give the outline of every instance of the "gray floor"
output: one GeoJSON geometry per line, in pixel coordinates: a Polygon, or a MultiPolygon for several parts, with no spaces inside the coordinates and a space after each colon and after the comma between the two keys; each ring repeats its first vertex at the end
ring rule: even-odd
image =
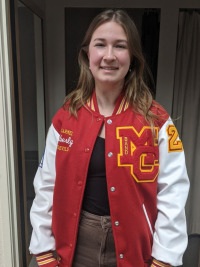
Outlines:
{"type": "Polygon", "coordinates": [[[29,265],[29,267],[38,267],[35,257],[32,257],[32,259],[29,265]]]}

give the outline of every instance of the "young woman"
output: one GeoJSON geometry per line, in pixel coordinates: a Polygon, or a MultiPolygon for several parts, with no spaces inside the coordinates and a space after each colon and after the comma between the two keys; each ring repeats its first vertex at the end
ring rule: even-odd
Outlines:
{"type": "Polygon", "coordinates": [[[148,88],[143,79],[144,63],[138,32],[133,22],[123,10],[106,10],[95,18],[90,25],[83,41],[79,56],[80,70],[80,76],[76,90],[66,97],[65,104],[55,115],[48,133],[44,157],[34,180],[36,195],[31,211],[31,219],[33,230],[30,247],[30,253],[35,254],[39,266],[52,267],[56,266],[65,267],[95,267],[99,266],[120,267],[179,266],[182,262],[182,256],[187,245],[186,223],[184,209],[189,187],[182,144],[175,127],[165,110],[158,104],[153,101],[148,88]],[[55,249],[57,254],[56,260],[52,253],[55,249]]]}

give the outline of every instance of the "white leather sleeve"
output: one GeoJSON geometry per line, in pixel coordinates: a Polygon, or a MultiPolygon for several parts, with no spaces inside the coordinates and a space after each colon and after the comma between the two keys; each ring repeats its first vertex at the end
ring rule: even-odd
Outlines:
{"type": "Polygon", "coordinates": [[[51,250],[55,250],[55,241],[52,232],[51,228],[52,222],[52,212],[53,194],[56,174],[55,169],[55,159],[59,134],[55,129],[53,125],[51,125],[48,132],[46,142],[46,146],[44,154],[41,162],[38,168],[36,175],[34,179],[35,197],[30,213],[31,224],[33,228],[30,245],[29,249],[31,254],[37,254],[51,250]]]}
{"type": "MultiPolygon", "coordinates": [[[[168,151],[168,147],[170,140],[172,141],[168,135],[167,130],[168,125],[172,125],[173,123],[170,118],[160,130],[158,139],[159,151],[159,162],[160,166],[159,168],[158,185],[157,200],[158,216],[155,225],[155,230],[153,238],[152,256],[156,259],[170,264],[174,266],[182,265],[182,257],[187,245],[188,240],[186,226],[185,209],[184,209],[189,189],[189,181],[186,168],[185,161],[184,151],[168,151]]],[[[179,140],[179,138],[175,141],[179,140]]]]}

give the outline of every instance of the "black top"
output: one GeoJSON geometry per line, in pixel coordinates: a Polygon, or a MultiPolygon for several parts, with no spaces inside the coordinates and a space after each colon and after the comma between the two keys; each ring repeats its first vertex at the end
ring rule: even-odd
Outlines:
{"type": "Polygon", "coordinates": [[[88,172],[86,186],[84,195],[82,209],[93,214],[100,215],[98,216],[110,215],[107,187],[106,177],[105,164],[105,139],[98,136],[91,156],[88,172]]]}

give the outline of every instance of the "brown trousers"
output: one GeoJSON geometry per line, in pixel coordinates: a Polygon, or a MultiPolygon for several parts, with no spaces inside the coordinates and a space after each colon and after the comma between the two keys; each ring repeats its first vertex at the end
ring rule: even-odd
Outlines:
{"type": "Polygon", "coordinates": [[[117,265],[116,258],[115,247],[112,230],[111,220],[110,216],[100,216],[91,214],[85,211],[82,211],[80,219],[79,229],[76,248],[73,262],[72,267],[116,267],[117,265]]]}

